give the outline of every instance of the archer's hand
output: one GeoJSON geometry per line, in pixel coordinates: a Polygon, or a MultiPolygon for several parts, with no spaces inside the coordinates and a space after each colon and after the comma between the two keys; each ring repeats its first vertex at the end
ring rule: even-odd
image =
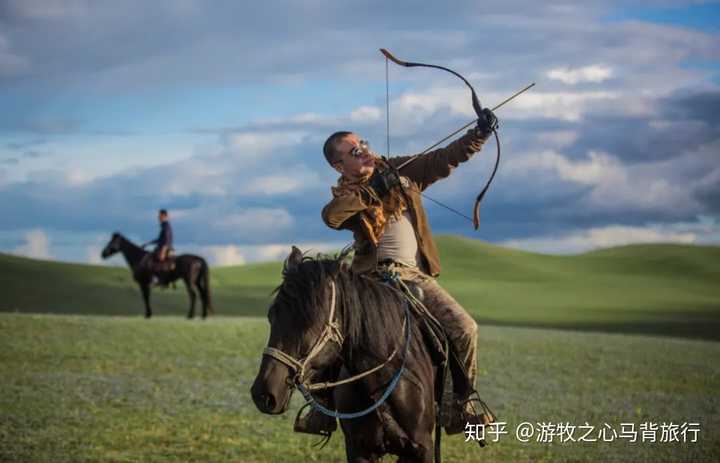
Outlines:
{"type": "Polygon", "coordinates": [[[369,180],[368,184],[376,193],[381,198],[385,197],[392,189],[400,184],[400,179],[398,173],[395,169],[389,168],[391,169],[383,170],[376,169],[369,180]]]}
{"type": "Polygon", "coordinates": [[[484,138],[487,138],[493,131],[497,130],[499,125],[497,117],[494,114],[488,107],[482,110],[482,117],[479,118],[476,127],[476,132],[484,138]]]}

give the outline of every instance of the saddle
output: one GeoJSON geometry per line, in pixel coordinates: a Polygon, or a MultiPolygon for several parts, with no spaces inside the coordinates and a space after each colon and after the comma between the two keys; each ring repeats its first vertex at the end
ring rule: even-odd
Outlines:
{"type": "Polygon", "coordinates": [[[158,280],[154,283],[163,287],[167,287],[169,282],[166,281],[170,273],[176,269],[176,259],[174,251],[175,250],[169,249],[165,258],[163,261],[159,261],[155,252],[146,254],[141,262],[141,267],[146,269],[158,280]]]}
{"type": "Polygon", "coordinates": [[[171,271],[175,269],[175,262],[176,260],[174,248],[168,248],[164,251],[165,256],[163,260],[160,260],[160,255],[163,251],[156,250],[147,254],[144,258],[144,266],[154,274],[160,274],[171,271]]]}
{"type": "Polygon", "coordinates": [[[173,271],[176,267],[176,259],[173,253],[169,252],[167,256],[163,261],[159,261],[155,259],[152,260],[152,264],[151,268],[154,273],[165,273],[173,271]]]}

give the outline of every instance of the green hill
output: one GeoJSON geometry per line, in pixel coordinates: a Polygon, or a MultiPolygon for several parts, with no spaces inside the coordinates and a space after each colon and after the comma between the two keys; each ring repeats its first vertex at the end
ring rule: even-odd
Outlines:
{"type": "MultiPolygon", "coordinates": [[[[619,332],[650,333],[720,339],[720,247],[712,246],[659,245],[637,245],[618,247],[572,256],[552,256],[507,249],[479,241],[455,237],[439,237],[438,242],[444,269],[440,281],[481,323],[490,324],[565,328],[619,332]]],[[[33,260],[0,254],[0,285],[3,289],[0,311],[118,315],[143,313],[139,292],[126,268],[113,268],[33,260]]],[[[211,283],[216,312],[223,315],[264,315],[272,290],[279,283],[281,264],[277,262],[234,267],[212,268],[211,283]]],[[[179,286],[177,291],[154,291],[152,300],[156,315],[184,315],[187,305],[186,293],[179,286]]]]}

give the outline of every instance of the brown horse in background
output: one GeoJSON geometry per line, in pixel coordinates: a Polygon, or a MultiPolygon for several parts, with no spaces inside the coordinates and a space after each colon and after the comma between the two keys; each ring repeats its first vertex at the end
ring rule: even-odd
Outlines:
{"type": "MultiPolygon", "coordinates": [[[[209,313],[213,313],[210,294],[209,279],[209,268],[205,260],[201,257],[188,254],[184,254],[175,258],[175,268],[167,273],[165,278],[168,283],[181,279],[185,284],[190,300],[190,307],[186,318],[194,318],[196,299],[199,294],[202,305],[202,319],[206,318],[209,313]]],[[[145,317],[149,318],[153,315],[150,303],[150,292],[153,274],[148,264],[150,260],[149,252],[131,242],[121,234],[116,232],[102,251],[101,256],[105,259],[119,252],[121,252],[132,272],[134,280],[139,284],[145,306],[145,317]]]]}

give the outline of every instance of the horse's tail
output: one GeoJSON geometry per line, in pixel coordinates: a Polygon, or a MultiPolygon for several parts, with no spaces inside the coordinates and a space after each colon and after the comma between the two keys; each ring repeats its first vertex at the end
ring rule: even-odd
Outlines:
{"type": "Polygon", "coordinates": [[[209,314],[214,314],[214,310],[212,304],[211,297],[209,279],[210,281],[209,268],[206,262],[203,258],[200,274],[198,278],[198,287],[203,305],[206,307],[209,314]]]}

